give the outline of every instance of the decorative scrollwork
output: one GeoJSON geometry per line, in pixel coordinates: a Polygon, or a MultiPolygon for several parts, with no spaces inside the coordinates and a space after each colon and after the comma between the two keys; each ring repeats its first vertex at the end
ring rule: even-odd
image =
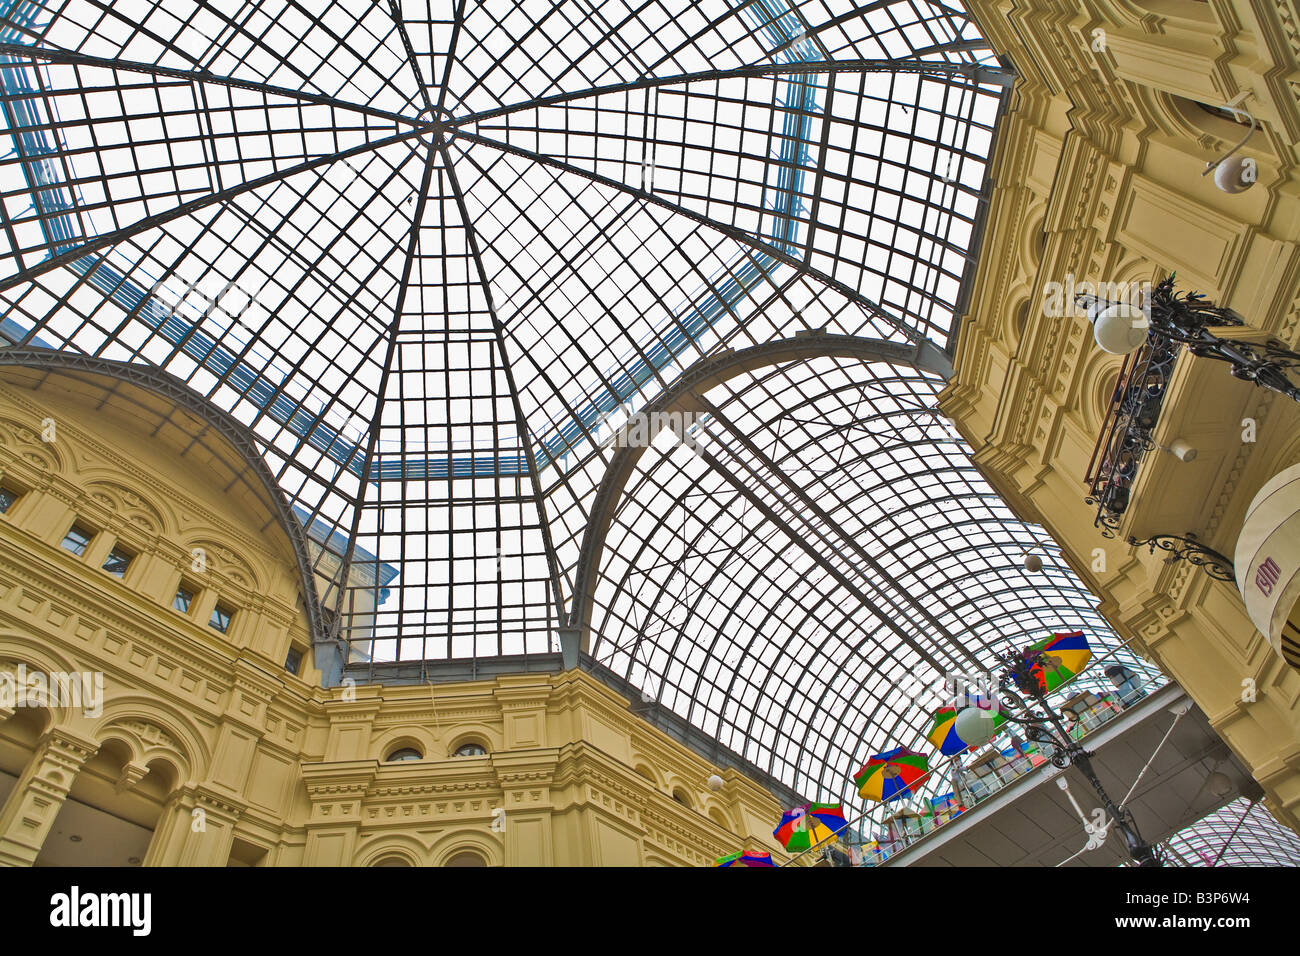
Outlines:
{"type": "Polygon", "coordinates": [[[1094,523],[1105,537],[1115,538],[1129,504],[1130,492],[1136,480],[1139,468],[1146,455],[1157,447],[1153,437],[1168,384],[1171,379],[1180,348],[1179,344],[1161,340],[1152,340],[1140,353],[1129,375],[1118,385],[1109,419],[1110,428],[1105,440],[1105,452],[1086,501],[1099,509],[1094,523]]]}
{"type": "Polygon", "coordinates": [[[1200,293],[1186,293],[1181,296],[1173,292],[1173,275],[1159,284],[1152,292],[1150,339],[1184,344],[1192,354],[1228,363],[1233,376],[1300,401],[1300,389],[1289,379],[1288,371],[1300,367],[1300,355],[1276,340],[1258,343],[1219,337],[1208,329],[1213,326],[1244,326],[1244,321],[1234,310],[1209,304],[1200,293]]]}
{"type": "Polygon", "coordinates": [[[1174,288],[1176,274],[1171,274],[1152,289],[1150,300],[1153,326],[1171,326],[1188,332],[1215,326],[1244,326],[1244,319],[1230,308],[1216,306],[1206,300],[1203,294],[1197,292],[1175,293],[1174,288]]]}
{"type": "Polygon", "coordinates": [[[1167,562],[1186,560],[1194,566],[1204,569],[1208,575],[1214,579],[1231,583],[1235,581],[1235,570],[1232,561],[1224,555],[1200,543],[1194,534],[1190,532],[1183,536],[1158,534],[1141,541],[1130,535],[1126,540],[1129,545],[1135,547],[1147,546],[1153,555],[1157,548],[1170,553],[1167,562]]]}
{"type": "MultiPolygon", "coordinates": [[[[1300,388],[1293,384],[1288,373],[1300,367],[1300,355],[1274,339],[1261,344],[1219,337],[1210,328],[1244,326],[1244,319],[1232,309],[1214,305],[1198,292],[1175,293],[1173,274],[1154,287],[1148,301],[1150,324],[1146,339],[1127,376],[1117,387],[1099,443],[1100,467],[1086,479],[1092,481],[1086,501],[1099,509],[1094,523],[1106,538],[1115,538],[1130,503],[1130,494],[1143,458],[1157,447],[1154,438],[1164,396],[1180,351],[1229,363],[1231,375],[1300,401],[1300,388]]],[[[1203,568],[1216,579],[1232,581],[1231,562],[1216,552],[1171,536],[1159,535],[1155,545],[1203,568]]]]}

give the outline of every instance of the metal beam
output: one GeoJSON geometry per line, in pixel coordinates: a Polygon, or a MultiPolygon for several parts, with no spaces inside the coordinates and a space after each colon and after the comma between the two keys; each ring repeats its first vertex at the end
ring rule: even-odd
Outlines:
{"type": "Polygon", "coordinates": [[[757,64],[722,70],[710,70],[659,77],[645,77],[638,80],[553,95],[465,115],[453,121],[459,135],[465,135],[458,129],[466,125],[522,111],[557,105],[584,98],[701,82],[713,82],[736,78],[756,78],[845,73],[899,73],[932,74],[938,77],[961,77],[972,83],[998,86],[1006,89],[1013,84],[1018,75],[1007,70],[968,63],[957,64],[909,59],[889,60],[857,59],[851,60],[799,62],[757,64]]]}
{"type": "Polygon", "coordinates": [[[803,260],[756,238],[752,234],[668,200],[644,189],[633,187],[614,179],[542,154],[473,133],[454,131],[455,138],[494,148],[586,179],[660,207],[716,231],[741,244],[788,265],[798,273],[815,279],[838,292],[870,314],[884,320],[914,343],[924,340],[921,332],[830,275],[809,265],[803,260]]]}
{"type": "Polygon", "coordinates": [[[414,138],[435,130],[440,126],[436,123],[429,123],[418,128],[372,141],[292,166],[224,190],[183,203],[164,213],[147,217],[121,229],[94,237],[74,247],[53,255],[37,264],[0,281],[1,292],[82,258],[100,249],[115,245],[143,232],[217,203],[226,202],[247,192],[313,169],[414,138]]]}
{"type": "Polygon", "coordinates": [[[65,65],[90,67],[147,74],[250,91],[350,111],[415,127],[427,125],[429,120],[392,112],[326,95],[216,74],[206,70],[187,70],[137,61],[100,57],[44,47],[10,43],[0,43],[0,54],[18,58],[28,58],[65,65]]]}
{"type": "MultiPolygon", "coordinates": [[[[647,416],[669,411],[698,410],[691,398],[694,391],[709,389],[747,371],[791,361],[822,357],[845,357],[890,363],[937,373],[927,352],[909,345],[855,336],[814,333],[771,342],[738,351],[726,350],[701,360],[686,370],[678,380],[641,410],[647,416]]],[[[591,506],[579,558],[574,571],[574,591],[563,631],[568,631],[575,650],[591,651],[591,616],[605,540],[624,489],[645,447],[621,447],[613,454],[591,506]]]]}

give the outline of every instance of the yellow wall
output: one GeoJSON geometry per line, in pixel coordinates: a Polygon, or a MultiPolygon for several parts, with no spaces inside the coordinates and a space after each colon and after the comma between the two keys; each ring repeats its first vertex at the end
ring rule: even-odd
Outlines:
{"type": "Polygon", "coordinates": [[[1183,355],[1162,412],[1158,440],[1186,437],[1201,450],[1195,462],[1183,464],[1162,453],[1148,455],[1118,537],[1106,539],[1095,526],[1084,478],[1120,360],[1097,349],[1083,313],[1043,314],[1046,283],[1067,281],[1138,282],[1177,273],[1178,289],[1196,291],[1243,314],[1251,326],[1295,346],[1300,340],[1300,214],[1294,145],[1300,138],[1300,21],[1289,3],[1156,0],[1148,3],[974,0],[974,12],[985,32],[1020,72],[1009,120],[998,135],[989,218],[975,288],[961,331],[954,378],[940,403],[975,449],[979,465],[1019,514],[1046,524],[1072,566],[1101,598],[1100,610],[1120,633],[1183,686],[1265,788],[1268,808],[1292,828],[1300,827],[1300,674],[1252,627],[1234,585],[1213,581],[1202,571],[1126,545],[1125,537],[1191,533],[1231,558],[1246,506],[1268,477],[1300,459],[1300,405],[1229,377],[1226,365],[1183,355]],[[1194,105],[1220,106],[1245,89],[1252,92],[1244,104],[1263,124],[1244,152],[1260,170],[1257,185],[1238,196],[1220,192],[1202,170],[1243,135],[1245,130],[1194,105]],[[1256,422],[1256,441],[1243,440],[1245,419],[1256,422]]]}
{"type": "MultiPolygon", "coordinates": [[[[782,809],[767,791],[733,769],[722,772],[628,711],[628,702],[583,671],[505,676],[470,683],[320,688],[319,673],[308,664],[297,677],[283,667],[290,645],[310,646],[289,540],[254,496],[215,486],[206,470],[142,431],[127,402],[91,409],[58,377],[35,391],[26,382],[0,381],[0,480],[22,497],[0,520],[0,672],[102,673],[106,690],[101,714],[83,707],[15,706],[0,712],[0,773],[16,778],[0,811],[0,862],[23,866],[37,861],[47,840],[64,838],[56,824],[64,805],[88,804],[151,831],[145,865],[372,865],[380,861],[439,866],[469,850],[491,865],[703,865],[746,846],[780,851],[770,836],[782,809]],[[86,554],[78,558],[59,545],[75,518],[97,533],[86,554]],[[118,541],[137,555],[121,582],[99,568],[118,541]],[[171,600],[182,577],[201,587],[190,615],[172,610],[171,600]],[[228,636],[206,626],[218,597],[237,611],[228,636]],[[422,761],[384,762],[394,748],[417,747],[422,761]],[[487,756],[452,757],[468,741],[486,746],[487,756]],[[193,548],[206,550],[206,571],[194,571],[193,548]],[[55,420],[54,441],[41,440],[45,420],[55,420]],[[726,781],[716,793],[705,782],[716,772],[726,781]]],[[[243,467],[228,449],[229,467],[243,467]]]]}

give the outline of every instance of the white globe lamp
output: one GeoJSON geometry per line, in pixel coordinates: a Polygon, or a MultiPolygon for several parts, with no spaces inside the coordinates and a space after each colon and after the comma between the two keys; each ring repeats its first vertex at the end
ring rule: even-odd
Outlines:
{"type": "Polygon", "coordinates": [[[1042,559],[1038,554],[1028,553],[1024,556],[1023,565],[1026,571],[1033,573],[1040,572],[1043,567],[1043,563],[1042,559]]]}
{"type": "Polygon", "coordinates": [[[1232,791],[1233,786],[1232,782],[1228,776],[1220,771],[1215,771],[1208,776],[1206,780],[1206,787],[1210,793],[1217,797],[1223,797],[1232,791]]]}
{"type": "Polygon", "coordinates": [[[1094,319],[1094,338],[1100,348],[1108,353],[1121,355],[1130,353],[1145,343],[1150,325],[1150,316],[1142,309],[1132,304],[1120,302],[1112,304],[1101,310],[1094,319]]]}
{"type": "Polygon", "coordinates": [[[1214,172],[1214,181],[1217,188],[1226,193],[1237,194],[1244,192],[1254,184],[1255,180],[1253,164],[1248,166],[1252,161],[1244,157],[1234,155],[1229,157],[1218,164],[1214,172]],[[1252,175],[1246,176],[1247,168],[1251,171],[1252,175]]]}
{"type": "Polygon", "coordinates": [[[991,740],[995,733],[994,718],[997,712],[993,707],[985,708],[971,706],[959,711],[952,728],[959,739],[971,747],[982,746],[991,740]]]}
{"type": "Polygon", "coordinates": [[[708,777],[707,784],[710,790],[716,792],[721,790],[724,784],[723,778],[720,775],[714,774],[708,777]]]}

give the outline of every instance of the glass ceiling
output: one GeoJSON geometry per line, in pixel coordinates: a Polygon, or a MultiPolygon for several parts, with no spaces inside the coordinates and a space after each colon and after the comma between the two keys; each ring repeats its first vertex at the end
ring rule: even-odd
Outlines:
{"type": "Polygon", "coordinates": [[[1300,836],[1278,823],[1264,807],[1255,801],[1242,797],[1170,837],[1166,844],[1174,864],[1192,867],[1216,866],[1277,867],[1300,867],[1300,836]]]}
{"type": "Polygon", "coordinates": [[[580,626],[584,650],[739,753],[810,796],[851,798],[844,781],[871,752],[917,740],[923,716],[896,685],[987,662],[987,649],[1055,630],[1085,628],[1101,653],[1118,645],[1080,582],[1053,553],[1042,575],[1026,576],[1019,559],[1044,533],[1016,519],[974,469],[969,450],[934,409],[977,251],[993,135],[1010,79],[964,12],[927,0],[487,0],[377,4],[251,0],[0,0],[0,68],[7,147],[0,159],[2,332],[9,341],[165,368],[248,427],[314,543],[323,604],[356,658],[386,661],[551,653],[562,625],[580,626]],[[615,430],[670,392],[700,408],[690,448],[666,430],[636,460],[625,486],[598,493],[618,452],[615,430]],[[689,378],[699,364],[811,333],[883,343],[878,356],[810,355],[749,367],[722,382],[689,378]],[[609,524],[603,546],[581,561],[592,526],[609,524]]]}

